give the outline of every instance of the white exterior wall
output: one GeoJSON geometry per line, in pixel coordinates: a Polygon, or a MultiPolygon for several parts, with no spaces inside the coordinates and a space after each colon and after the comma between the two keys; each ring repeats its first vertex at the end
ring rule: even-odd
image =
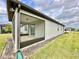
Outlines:
{"type": "Polygon", "coordinates": [[[63,28],[61,31],[60,29],[64,27],[60,25],[55,23],[48,20],[45,20],[45,39],[50,39],[57,36],[58,35],[62,34],[63,32],[63,28]],[[57,30],[59,27],[59,31],[57,30]]]}
{"type": "Polygon", "coordinates": [[[60,34],[64,33],[64,27],[60,25],[58,25],[59,27],[59,32],[60,34]]]}
{"type": "Polygon", "coordinates": [[[45,22],[43,21],[40,22],[40,21],[36,23],[35,26],[35,37],[40,38],[41,37],[45,37],[44,33],[45,35],[45,29],[44,25],[45,27],[45,22]]]}

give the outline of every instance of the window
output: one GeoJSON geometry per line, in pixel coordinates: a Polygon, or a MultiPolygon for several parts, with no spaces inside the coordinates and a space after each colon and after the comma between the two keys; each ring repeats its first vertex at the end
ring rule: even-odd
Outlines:
{"type": "Polygon", "coordinates": [[[31,35],[35,35],[35,24],[31,24],[30,27],[31,35]]]}
{"type": "Polygon", "coordinates": [[[20,24],[20,34],[23,35],[28,35],[29,34],[28,31],[28,24],[20,24]]]}
{"type": "Polygon", "coordinates": [[[61,28],[61,32],[63,30],[62,26],[61,28]]]}
{"type": "Polygon", "coordinates": [[[57,28],[57,31],[59,31],[59,28],[57,28]]]}
{"type": "Polygon", "coordinates": [[[27,27],[28,28],[26,24],[25,26],[25,31],[27,31],[27,27]]]}

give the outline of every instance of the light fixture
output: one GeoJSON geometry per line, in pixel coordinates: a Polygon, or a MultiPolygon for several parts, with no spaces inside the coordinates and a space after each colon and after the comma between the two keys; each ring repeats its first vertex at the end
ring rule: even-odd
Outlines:
{"type": "Polygon", "coordinates": [[[26,22],[30,21],[28,20],[30,19],[26,18],[26,22]]]}

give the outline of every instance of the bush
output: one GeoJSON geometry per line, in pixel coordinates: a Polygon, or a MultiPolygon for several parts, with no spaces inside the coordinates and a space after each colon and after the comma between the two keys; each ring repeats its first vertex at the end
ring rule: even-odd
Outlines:
{"type": "Polygon", "coordinates": [[[69,32],[67,31],[63,34],[69,34],[69,32]]]}
{"type": "Polygon", "coordinates": [[[2,33],[11,33],[12,31],[12,26],[10,25],[6,25],[6,26],[2,28],[2,33]]]}

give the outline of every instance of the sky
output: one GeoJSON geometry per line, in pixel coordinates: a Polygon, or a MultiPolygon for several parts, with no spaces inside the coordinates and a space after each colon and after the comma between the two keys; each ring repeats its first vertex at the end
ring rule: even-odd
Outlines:
{"type": "MultiPolygon", "coordinates": [[[[64,24],[65,25],[67,26],[65,27],[70,27],[79,28],[79,0],[22,0],[20,1],[31,7],[39,11],[52,18],[53,18],[58,21],[64,24]]],[[[6,0],[0,0],[0,23],[8,23],[8,20],[6,8],[6,0]]]]}

